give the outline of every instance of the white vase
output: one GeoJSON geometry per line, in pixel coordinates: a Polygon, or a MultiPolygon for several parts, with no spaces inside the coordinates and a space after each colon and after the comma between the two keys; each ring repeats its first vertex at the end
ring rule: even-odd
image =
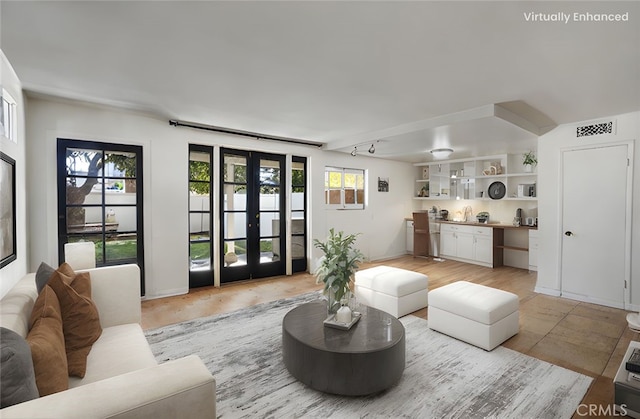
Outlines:
{"type": "Polygon", "coordinates": [[[533,170],[533,166],[530,164],[524,164],[524,171],[527,173],[531,173],[533,170]]]}
{"type": "Polygon", "coordinates": [[[337,322],[347,324],[351,322],[352,318],[352,314],[351,309],[347,306],[349,305],[343,305],[337,312],[335,317],[337,322]]]}

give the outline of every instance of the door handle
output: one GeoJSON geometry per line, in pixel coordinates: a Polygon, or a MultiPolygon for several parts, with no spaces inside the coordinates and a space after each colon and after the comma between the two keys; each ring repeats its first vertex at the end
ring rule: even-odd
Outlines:
{"type": "Polygon", "coordinates": [[[567,236],[572,236],[575,234],[570,231],[566,231],[564,234],[567,236]]]}

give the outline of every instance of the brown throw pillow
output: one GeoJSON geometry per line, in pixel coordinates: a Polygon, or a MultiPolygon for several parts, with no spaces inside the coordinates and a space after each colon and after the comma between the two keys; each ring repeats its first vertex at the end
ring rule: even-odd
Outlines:
{"type": "Polygon", "coordinates": [[[49,286],[45,286],[35,302],[30,321],[30,330],[26,339],[30,347],[38,392],[42,396],[69,389],[67,359],[66,355],[60,304],[54,291],[49,286]]]}
{"type": "Polygon", "coordinates": [[[91,298],[90,276],[87,272],[75,274],[67,264],[63,264],[52,276],[48,284],[55,292],[59,300],[62,313],[63,327],[68,366],[68,374],[74,376],[85,377],[87,357],[93,344],[100,336],[102,332],[97,308],[91,298]]]}

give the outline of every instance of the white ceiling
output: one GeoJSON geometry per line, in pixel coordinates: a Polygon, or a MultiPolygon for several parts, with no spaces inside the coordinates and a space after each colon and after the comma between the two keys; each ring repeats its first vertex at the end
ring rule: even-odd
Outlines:
{"type": "Polygon", "coordinates": [[[432,160],[426,151],[442,146],[454,148],[453,158],[527,150],[536,146],[536,135],[556,125],[640,110],[640,2],[515,2],[287,1],[283,2],[161,1],[1,1],[0,45],[27,90],[155,112],[163,117],[326,143],[325,148],[349,152],[356,146],[365,153],[372,142],[378,150],[374,156],[415,162],[432,160]],[[629,22],[529,22],[524,17],[528,13],[629,13],[629,22]]]}

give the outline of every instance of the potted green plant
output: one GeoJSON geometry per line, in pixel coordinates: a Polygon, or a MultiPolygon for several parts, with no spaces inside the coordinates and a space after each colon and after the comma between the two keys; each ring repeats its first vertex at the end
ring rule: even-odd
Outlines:
{"type": "Polygon", "coordinates": [[[526,173],[527,172],[532,172],[533,167],[537,165],[538,161],[536,156],[533,151],[529,151],[523,154],[523,165],[526,173]]]}
{"type": "Polygon", "coordinates": [[[345,234],[341,231],[336,233],[333,228],[329,230],[329,236],[325,242],[314,239],[314,246],[323,251],[324,255],[316,271],[317,283],[324,283],[324,292],[328,299],[328,308],[329,314],[335,314],[340,307],[340,303],[343,298],[348,299],[351,288],[351,284],[359,265],[363,261],[364,256],[354,245],[358,235],[356,234],[345,234]]]}

